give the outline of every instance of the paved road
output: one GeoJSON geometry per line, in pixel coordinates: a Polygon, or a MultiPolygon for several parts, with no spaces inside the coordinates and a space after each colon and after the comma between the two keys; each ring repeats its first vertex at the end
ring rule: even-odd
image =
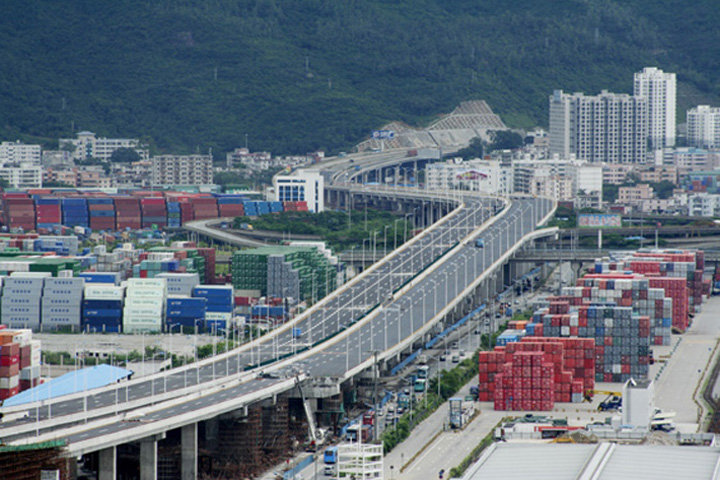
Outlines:
{"type": "MultiPolygon", "coordinates": [[[[707,366],[712,369],[712,364],[709,360],[720,336],[720,297],[711,297],[703,307],[703,312],[695,316],[693,323],[689,330],[682,336],[673,336],[674,343],[681,340],[661,375],[656,384],[656,406],[664,410],[676,412],[675,422],[682,431],[697,431],[698,423],[698,406],[693,400],[693,395],[707,366]]],[[[702,393],[698,391],[698,400],[702,393]]],[[[658,357],[657,349],[653,349],[658,357]]]]}
{"type": "MultiPolygon", "coordinates": [[[[248,366],[274,360],[302,349],[304,345],[321,342],[335,332],[347,328],[372,307],[383,302],[387,294],[397,289],[431,264],[477,226],[489,218],[489,200],[470,200],[460,215],[448,219],[405,251],[388,260],[379,268],[328,301],[325,306],[298,324],[304,333],[300,339],[292,338],[289,330],[271,335],[252,345],[240,348],[232,355],[190,371],[174,372],[161,379],[132,382],[126,389],[89,395],[84,399],[60,401],[53,405],[35,409],[30,418],[0,424],[0,436],[7,442],[17,438],[15,426],[34,423],[38,417],[43,419],[117,405],[129,400],[151,398],[156,394],[206,382],[223,376],[236,374],[248,366]]],[[[507,214],[484,233],[485,248],[479,249],[471,244],[463,248],[427,278],[396,300],[385,305],[379,314],[346,337],[328,341],[304,363],[309,375],[343,377],[346,371],[370,358],[374,350],[386,350],[419,329],[511,246],[532,228],[531,216],[542,216],[550,207],[549,203],[538,199],[514,201],[507,214]]],[[[105,435],[109,430],[93,429],[87,435],[105,435]]]]}

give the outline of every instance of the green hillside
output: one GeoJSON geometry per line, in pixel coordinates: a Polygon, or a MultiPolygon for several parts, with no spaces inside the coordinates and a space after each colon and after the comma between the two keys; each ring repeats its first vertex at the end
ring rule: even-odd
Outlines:
{"type": "Polygon", "coordinates": [[[104,136],[147,137],[160,151],[221,153],[244,144],[247,133],[251,149],[268,149],[275,153],[301,153],[322,147],[331,151],[347,149],[384,122],[398,119],[417,126],[469,99],[484,99],[512,127],[547,125],[547,97],[555,88],[596,94],[600,89],[631,93],[633,72],[650,65],[678,73],[680,118],[687,107],[702,102],[720,104],[720,51],[719,8],[709,0],[682,2],[678,0],[399,0],[392,2],[345,0],[115,0],[111,2],[32,0],[7,0],[0,12],[0,139],[22,139],[56,145],[57,138],[85,128],[104,136]]]}

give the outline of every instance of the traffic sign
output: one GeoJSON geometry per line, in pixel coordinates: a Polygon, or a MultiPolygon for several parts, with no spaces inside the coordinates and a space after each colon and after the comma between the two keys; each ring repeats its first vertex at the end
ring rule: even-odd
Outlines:
{"type": "Polygon", "coordinates": [[[371,136],[374,139],[393,139],[396,133],[392,130],[373,130],[371,136]]]}

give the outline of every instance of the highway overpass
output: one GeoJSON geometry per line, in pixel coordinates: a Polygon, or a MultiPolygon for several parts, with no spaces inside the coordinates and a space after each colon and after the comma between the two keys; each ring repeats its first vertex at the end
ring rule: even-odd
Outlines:
{"type": "MultiPolygon", "coordinates": [[[[408,349],[416,339],[425,337],[436,322],[453,312],[460,315],[472,305],[462,299],[481,296],[480,285],[524,244],[554,231],[535,231],[535,225],[543,223],[556,207],[550,200],[534,198],[503,199],[439,194],[428,203],[435,209],[438,203],[451,210],[430,227],[290,323],[265,336],[228,353],[195,364],[94,391],[30,405],[24,409],[1,409],[6,416],[0,427],[0,438],[7,443],[25,443],[58,438],[66,439],[68,455],[96,454],[101,478],[112,478],[117,470],[119,452],[124,453],[128,444],[138,449],[140,478],[157,478],[158,444],[179,437],[181,478],[196,478],[199,445],[206,447],[224,434],[228,443],[240,444],[242,428],[225,431],[222,422],[255,417],[255,405],[272,406],[280,393],[293,389],[297,377],[302,381],[307,395],[318,398],[338,396],[342,386],[378,361],[378,368],[398,360],[402,351],[408,349]],[[482,235],[486,247],[476,248],[473,240],[482,235]],[[302,328],[302,338],[292,338],[291,328],[302,328]],[[497,205],[503,208],[499,215],[491,215],[497,205]]],[[[395,192],[386,189],[346,186],[342,192],[395,200],[401,202],[428,201],[430,192],[395,192]]],[[[225,235],[220,231],[209,232],[204,226],[196,226],[207,235],[225,235]]]]}

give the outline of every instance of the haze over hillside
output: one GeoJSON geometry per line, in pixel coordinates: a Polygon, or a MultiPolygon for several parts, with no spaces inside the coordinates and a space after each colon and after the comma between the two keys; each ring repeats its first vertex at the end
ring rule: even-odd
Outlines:
{"type": "Polygon", "coordinates": [[[118,0],[111,2],[30,0],[4,2],[0,23],[0,137],[55,144],[57,138],[86,128],[104,136],[149,137],[160,151],[220,153],[244,145],[246,133],[251,149],[266,149],[278,153],[300,153],[319,148],[337,151],[358,143],[373,128],[393,120],[423,125],[439,114],[449,112],[462,100],[485,99],[511,128],[547,125],[547,98],[554,88],[595,94],[601,89],[631,93],[633,72],[652,65],[679,74],[678,104],[681,119],[687,106],[710,102],[719,105],[720,11],[712,1],[590,0],[503,1],[461,0],[401,0],[397,2],[309,0],[160,0],[156,1],[118,0]]]}

